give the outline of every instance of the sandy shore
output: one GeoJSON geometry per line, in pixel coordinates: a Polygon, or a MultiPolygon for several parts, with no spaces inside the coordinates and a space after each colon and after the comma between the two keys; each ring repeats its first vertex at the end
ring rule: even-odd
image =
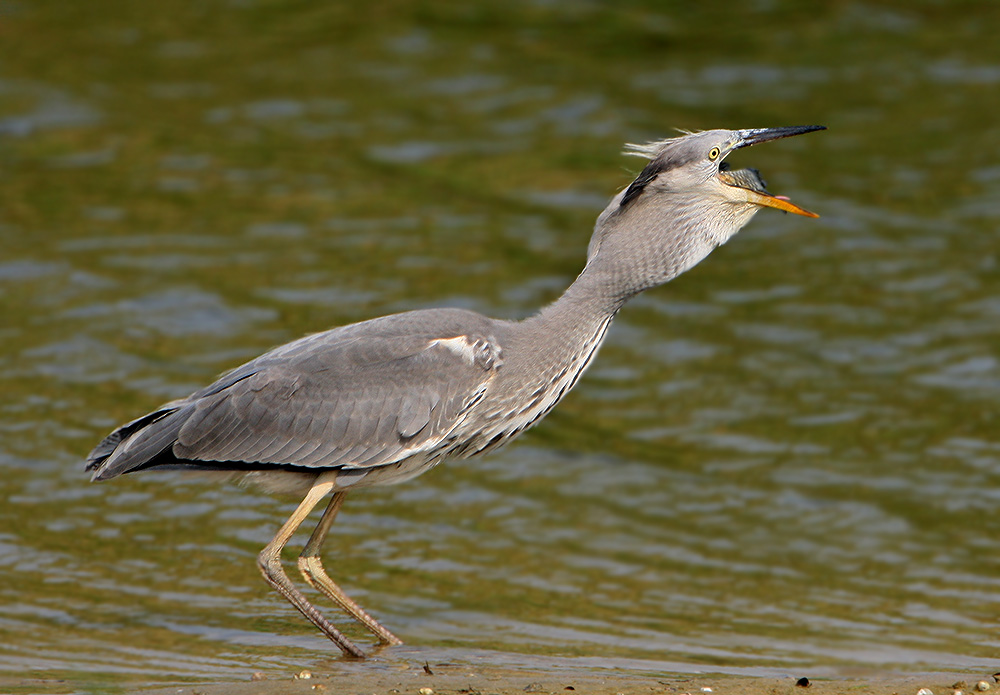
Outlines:
{"type": "Polygon", "coordinates": [[[580,672],[552,671],[455,663],[422,665],[396,664],[378,667],[353,666],[326,673],[305,671],[282,678],[270,677],[242,682],[174,686],[140,691],[146,695],[270,695],[328,693],[359,695],[522,695],[526,693],[570,695],[647,695],[659,693],[700,695],[710,693],[717,695],[915,695],[924,687],[936,695],[951,695],[958,689],[969,695],[976,694],[979,681],[986,681],[992,691],[1000,693],[1000,687],[987,675],[931,673],[866,677],[809,679],[807,683],[796,678],[759,677],[718,674],[634,674],[616,671],[596,672],[585,670],[580,672]]]}

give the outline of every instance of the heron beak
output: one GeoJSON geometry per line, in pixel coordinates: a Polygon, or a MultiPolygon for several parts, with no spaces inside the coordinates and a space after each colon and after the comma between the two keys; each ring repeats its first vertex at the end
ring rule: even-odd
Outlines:
{"type": "Polygon", "coordinates": [[[745,189],[747,194],[747,201],[762,206],[771,207],[779,210],[817,219],[819,215],[793,204],[787,197],[781,196],[775,196],[765,191],[758,191],[749,189],[745,189]]]}
{"type": "Polygon", "coordinates": [[[826,126],[811,125],[809,126],[801,126],[770,128],[748,129],[737,131],[737,138],[731,148],[733,150],[773,140],[826,129],[826,126]]]}
{"type": "MultiPolygon", "coordinates": [[[[756,170],[749,169],[736,171],[719,171],[719,178],[727,185],[745,191],[747,202],[817,219],[818,215],[794,204],[786,197],[772,195],[766,191],[764,182],[756,170]]],[[[734,144],[730,147],[730,151],[773,140],[825,129],[824,125],[801,126],[739,130],[734,144]]]]}

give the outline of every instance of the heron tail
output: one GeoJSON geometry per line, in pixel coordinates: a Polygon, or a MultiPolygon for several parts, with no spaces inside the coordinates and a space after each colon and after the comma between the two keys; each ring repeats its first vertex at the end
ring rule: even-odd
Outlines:
{"type": "Polygon", "coordinates": [[[148,468],[164,458],[174,459],[170,449],[189,414],[189,409],[177,404],[169,404],[164,407],[119,427],[102,440],[87,457],[86,471],[93,471],[91,480],[95,482],[109,479],[125,473],[148,468]]]}

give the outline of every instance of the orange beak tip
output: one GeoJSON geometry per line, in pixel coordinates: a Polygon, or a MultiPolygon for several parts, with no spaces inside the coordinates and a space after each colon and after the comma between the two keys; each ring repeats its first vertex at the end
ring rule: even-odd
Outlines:
{"type": "Polygon", "coordinates": [[[791,212],[798,215],[811,218],[818,218],[821,216],[816,213],[807,210],[798,206],[794,206],[795,209],[788,209],[780,208],[785,212],[791,212]]]}
{"type": "Polygon", "coordinates": [[[762,206],[769,207],[783,211],[792,213],[807,217],[816,218],[820,216],[805,209],[791,202],[789,198],[784,196],[773,196],[769,194],[763,194],[752,191],[748,198],[749,201],[762,206]]]}

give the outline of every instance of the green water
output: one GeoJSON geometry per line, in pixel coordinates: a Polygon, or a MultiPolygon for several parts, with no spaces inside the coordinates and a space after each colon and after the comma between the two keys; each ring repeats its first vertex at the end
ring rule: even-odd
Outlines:
{"type": "Polygon", "coordinates": [[[278,343],[328,327],[405,309],[457,305],[504,317],[523,317],[556,297],[582,266],[593,219],[642,164],[618,154],[624,142],[668,137],[675,129],[825,124],[830,130],[739,152],[732,163],[760,168],[773,191],[823,215],[816,221],[766,211],[697,269],[625,307],[593,368],[564,403],[516,444],[484,460],[449,463],[408,484],[350,496],[329,542],[328,563],[345,588],[408,643],[385,659],[596,659],[611,667],[829,673],[853,668],[1000,671],[1000,443],[994,414],[1000,391],[1000,160],[999,5],[992,3],[701,3],[698,7],[652,3],[284,3],[247,1],[191,3],[0,3],[0,631],[0,683],[6,690],[82,691],[338,667],[338,652],[261,581],[253,561],[295,502],[170,474],[138,475],[92,486],[81,459],[107,431],[278,343]]]}

